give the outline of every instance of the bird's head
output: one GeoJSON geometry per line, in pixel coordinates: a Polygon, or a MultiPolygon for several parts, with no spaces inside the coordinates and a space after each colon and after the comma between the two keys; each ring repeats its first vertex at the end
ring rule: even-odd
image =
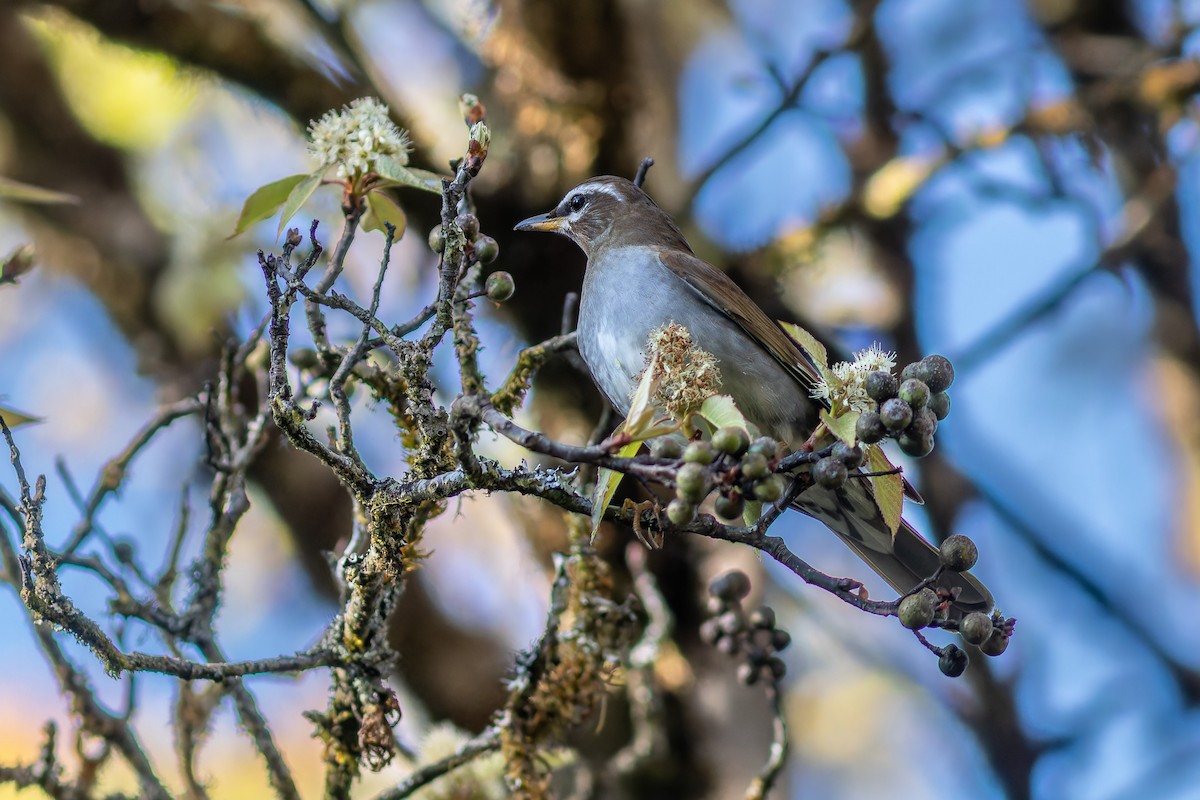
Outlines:
{"type": "Polygon", "coordinates": [[[520,231],[550,231],[570,237],[590,258],[595,248],[602,246],[650,245],[689,248],[682,234],[668,215],[653,202],[646,193],[629,180],[613,176],[599,176],[588,180],[568,191],[558,205],[549,212],[526,219],[517,224],[514,229],[520,231]]]}

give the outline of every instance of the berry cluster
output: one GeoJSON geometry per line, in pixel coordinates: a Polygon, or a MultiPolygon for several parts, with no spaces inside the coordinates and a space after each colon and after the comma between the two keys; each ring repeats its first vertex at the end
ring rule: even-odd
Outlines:
{"type": "MultiPolygon", "coordinates": [[[[472,214],[463,212],[455,218],[454,223],[461,231],[466,241],[465,254],[469,262],[477,262],[481,264],[489,264],[497,259],[499,252],[498,244],[493,237],[481,234],[478,218],[472,214]]],[[[489,275],[485,285],[485,295],[494,302],[501,303],[511,298],[515,290],[515,286],[511,273],[499,271],[489,275]]],[[[429,247],[437,254],[441,254],[445,248],[445,233],[441,224],[437,224],[430,232],[428,238],[429,247]]]]}
{"type": "Polygon", "coordinates": [[[667,505],[667,517],[674,524],[683,526],[695,518],[698,506],[715,488],[720,492],[714,504],[716,515],[725,520],[740,519],[747,498],[765,502],[777,502],[787,489],[787,479],[773,471],[778,463],[778,443],[767,436],[751,442],[747,431],[740,427],[724,427],[716,430],[710,441],[696,440],[684,446],[675,438],[661,437],[650,442],[651,454],[659,458],[681,458],[683,462],[676,476],[676,497],[667,505]]]}
{"type": "Polygon", "coordinates": [[[871,372],[864,379],[864,389],[877,408],[862,414],[857,421],[856,437],[864,443],[873,444],[887,437],[896,438],[901,449],[910,456],[921,457],[929,454],[934,448],[934,434],[940,421],[949,414],[950,403],[947,391],[954,379],[954,368],[949,360],[939,355],[931,355],[905,366],[899,377],[886,370],[871,372]]]}
{"type": "MultiPolygon", "coordinates": [[[[904,627],[916,630],[934,625],[952,630],[956,629],[968,644],[977,645],[986,656],[999,656],[1006,650],[1015,625],[1014,619],[1004,617],[997,610],[991,613],[973,612],[956,621],[949,619],[949,611],[955,595],[948,590],[924,587],[902,598],[897,609],[897,616],[904,627]]],[[[945,538],[939,549],[943,569],[958,572],[968,571],[975,565],[978,555],[977,547],[968,537],[956,534],[945,538]]],[[[963,674],[969,661],[967,654],[955,644],[936,649],[939,654],[939,669],[949,677],[957,677],[963,674]]]]}
{"type": "Polygon", "coordinates": [[[709,587],[709,617],[700,625],[700,637],[706,643],[731,656],[739,656],[744,659],[737,669],[738,680],[747,685],[753,685],[761,679],[773,683],[779,681],[786,672],[786,664],[778,654],[789,646],[791,638],[787,632],[776,627],[775,613],[769,606],[762,606],[747,613],[740,602],[750,593],[751,585],[745,573],[734,569],[714,579],[709,587]]]}

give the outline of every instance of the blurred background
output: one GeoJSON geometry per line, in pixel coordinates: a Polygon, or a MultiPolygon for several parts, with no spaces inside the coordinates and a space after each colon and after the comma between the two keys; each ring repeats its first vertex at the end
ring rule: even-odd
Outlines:
{"type": "MultiPolygon", "coordinates": [[[[479,310],[484,365],[494,385],[521,346],[560,332],[564,295],[580,286],[583,257],[568,242],[509,233],[516,220],[552,207],[567,188],[596,173],[632,175],[643,156],[656,158],[645,187],[681,224],[698,254],[729,271],[775,318],[798,321],[847,353],[878,340],[907,362],[934,351],[955,360],[954,406],[933,456],[906,467],[928,503],[908,513],[932,539],[963,532],[980,544],[979,573],[1018,628],[1008,652],[950,681],[906,631],[827,597],[740,547],[673,539],[649,561],[676,618],[681,667],[668,681],[672,752],[658,783],[627,787],[627,797],[737,798],[765,758],[771,723],[761,689],[737,685],[730,662],[695,639],[706,580],[733,565],[747,570],[793,637],[785,702],[795,747],[777,797],[1200,798],[1200,382],[1196,247],[1200,246],[1199,2],[1192,0],[892,0],[849,3],[829,0],[239,0],[224,2],[17,1],[0,4],[0,176],[75,195],[77,205],[0,201],[0,256],[31,242],[39,265],[16,285],[0,285],[0,404],[44,419],[18,431],[28,471],[49,474],[46,526],[52,545],[67,541],[78,518],[67,476],[86,490],[160,403],[191,394],[214,375],[221,341],[251,329],[268,309],[254,251],[275,247],[276,220],[228,240],[243,199],[260,184],[310,169],[304,145],[307,122],[360,96],[380,96],[415,140],[412,164],[444,172],[466,143],[456,98],[470,90],[487,106],[494,144],[473,193],[484,232],[500,240],[498,267],[517,277],[513,301],[479,310]]],[[[437,720],[479,731],[501,700],[510,659],[539,635],[547,606],[549,553],[565,543],[562,515],[533,501],[478,496],[436,520],[423,543],[433,554],[410,582],[395,616],[404,741],[416,747],[437,720]]],[[[233,541],[220,633],[230,659],[262,658],[311,646],[336,608],[325,557],[350,531],[349,500],[315,460],[277,444],[256,467],[251,513],[233,541]]],[[[199,529],[205,506],[202,436],[189,421],[172,428],[135,462],[123,492],[101,510],[101,526],[154,570],[189,502],[199,529]]],[[[14,589],[0,589],[0,765],[35,760],[44,720],[70,718],[14,589]]],[[[249,679],[307,798],[320,796],[320,746],[300,711],[325,706],[326,674],[249,679]]],[[[410,227],[394,255],[380,316],[400,321],[433,297],[435,258],[424,241],[440,210],[432,195],[401,194],[410,227]]],[[[603,407],[589,379],[563,358],[544,370],[520,420],[567,442],[586,441],[603,407]]],[[[214,798],[252,797],[269,791],[252,745],[223,708],[198,763],[214,798]]],[[[162,778],[178,788],[167,729],[175,681],[140,675],[136,718],[162,778]]],[[[861,565],[816,523],[789,513],[776,526],[797,553],[828,573],[867,578],[861,565]]],[[[377,475],[404,470],[401,442],[387,416],[360,395],[354,404],[360,449],[377,475]]],[[[84,573],[65,571],[65,590],[132,648],[155,649],[145,630],[111,621],[102,584],[84,573]]],[[[357,241],[341,290],[369,297],[383,238],[371,233],[357,241]]],[[[603,724],[589,720],[574,744],[599,759],[629,734],[616,698],[603,724]]],[[[297,219],[319,218],[326,245],[340,228],[337,192],[319,190],[297,219]]],[[[88,651],[64,644],[114,708],[132,687],[105,677],[88,651]]],[[[620,568],[629,532],[606,529],[597,544],[620,568]]],[[[406,771],[399,764],[364,779],[358,794],[368,798],[406,771]]],[[[449,401],[458,384],[449,360],[437,367],[449,401]]],[[[109,769],[101,785],[130,789],[131,777],[109,769]]],[[[523,454],[498,440],[492,454],[513,462],[523,454]]]]}

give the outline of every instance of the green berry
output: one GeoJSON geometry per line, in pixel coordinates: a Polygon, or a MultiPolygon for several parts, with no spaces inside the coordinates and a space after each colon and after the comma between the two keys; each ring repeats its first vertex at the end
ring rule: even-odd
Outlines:
{"type": "Polygon", "coordinates": [[[649,441],[649,449],[652,456],[661,459],[678,459],[683,455],[684,449],[682,444],[677,438],[670,436],[660,436],[649,441]]]}
{"type": "Polygon", "coordinates": [[[861,415],[856,424],[856,438],[866,444],[873,444],[880,441],[887,436],[888,431],[879,414],[875,412],[866,412],[861,415]]]}
{"type": "Polygon", "coordinates": [[[901,383],[898,392],[898,397],[908,403],[914,409],[918,409],[926,405],[931,395],[929,387],[922,381],[910,378],[901,383]]]}
{"type": "Polygon", "coordinates": [[[486,296],[494,302],[503,303],[512,297],[515,292],[515,283],[511,274],[504,271],[498,271],[489,275],[486,281],[485,288],[486,296]]]}
{"type": "Polygon", "coordinates": [[[843,462],[836,458],[831,456],[820,459],[812,468],[812,476],[815,482],[821,486],[832,489],[840,488],[845,483],[848,473],[846,466],[843,462]]]}
{"type": "Polygon", "coordinates": [[[978,557],[978,548],[970,538],[960,534],[954,534],[946,538],[939,547],[940,558],[945,567],[955,572],[964,572],[969,570],[976,564],[978,557]]]}
{"type": "Polygon", "coordinates": [[[758,452],[750,451],[743,458],[741,464],[741,470],[743,475],[747,478],[753,480],[758,480],[764,478],[771,473],[767,457],[758,452]]]}
{"type": "Polygon", "coordinates": [[[868,396],[878,404],[898,395],[899,382],[895,375],[885,370],[880,370],[869,373],[864,379],[864,388],[868,396]]]}
{"type": "Polygon", "coordinates": [[[682,526],[687,524],[695,518],[697,509],[696,505],[685,500],[680,497],[675,497],[668,505],[666,511],[667,516],[671,523],[675,525],[682,526]]]}
{"type": "Polygon", "coordinates": [[[706,469],[704,465],[693,463],[685,463],[677,472],[676,483],[678,498],[691,504],[695,505],[702,501],[707,493],[706,469]]]}
{"type": "Polygon", "coordinates": [[[756,499],[762,502],[773,503],[778,501],[784,494],[787,488],[785,478],[778,474],[772,474],[754,486],[754,495],[756,499]]]}
{"type": "Polygon", "coordinates": [[[932,623],[938,600],[936,595],[930,588],[923,588],[919,592],[905,596],[900,602],[898,609],[898,615],[900,622],[904,627],[914,630],[926,627],[932,623]]]}
{"type": "Polygon", "coordinates": [[[777,455],[778,449],[778,444],[773,438],[763,436],[756,439],[750,446],[750,452],[755,452],[760,453],[769,459],[773,458],[777,455]]]}
{"type": "Polygon", "coordinates": [[[430,248],[434,253],[441,254],[445,246],[445,240],[442,227],[439,223],[431,229],[428,235],[428,244],[430,248]]]}
{"type": "Polygon", "coordinates": [[[952,644],[946,647],[939,659],[938,665],[941,672],[948,677],[955,678],[961,676],[965,671],[970,660],[965,651],[952,644]]]}
{"type": "Polygon", "coordinates": [[[480,263],[487,264],[493,262],[498,256],[499,252],[498,243],[492,237],[486,236],[479,236],[474,243],[474,251],[476,258],[480,263]]]}
{"type": "Polygon", "coordinates": [[[717,451],[736,456],[740,456],[748,450],[750,444],[749,435],[745,429],[731,426],[718,429],[712,436],[712,445],[717,451]]]}
{"type": "Polygon", "coordinates": [[[704,465],[711,464],[715,457],[715,453],[710,443],[706,441],[698,440],[689,443],[685,449],[683,455],[683,460],[688,463],[692,463],[704,465]]]}
{"type": "Polygon", "coordinates": [[[834,444],[830,455],[844,464],[849,469],[855,469],[862,465],[865,455],[862,447],[856,445],[852,447],[840,441],[834,444]]]}
{"type": "Polygon", "coordinates": [[[950,399],[948,394],[944,392],[932,394],[927,406],[934,414],[939,421],[944,420],[949,413],[950,409],[950,399]]]}
{"type": "Polygon", "coordinates": [[[959,632],[963,639],[970,644],[979,645],[986,641],[993,631],[993,625],[989,615],[982,612],[972,612],[964,617],[959,624],[959,632]]]}
{"type": "Polygon", "coordinates": [[[880,405],[879,416],[886,428],[891,431],[900,431],[907,427],[912,421],[913,413],[911,406],[906,402],[898,398],[891,398],[880,405]]]}

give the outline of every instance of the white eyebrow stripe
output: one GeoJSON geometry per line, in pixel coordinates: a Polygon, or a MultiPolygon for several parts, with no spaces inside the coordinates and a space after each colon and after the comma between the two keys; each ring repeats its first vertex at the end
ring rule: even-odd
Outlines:
{"type": "Polygon", "coordinates": [[[604,193],[617,200],[622,201],[627,199],[625,196],[609,183],[603,182],[590,182],[579,185],[567,195],[568,200],[572,196],[578,193],[583,192],[604,193]]]}

